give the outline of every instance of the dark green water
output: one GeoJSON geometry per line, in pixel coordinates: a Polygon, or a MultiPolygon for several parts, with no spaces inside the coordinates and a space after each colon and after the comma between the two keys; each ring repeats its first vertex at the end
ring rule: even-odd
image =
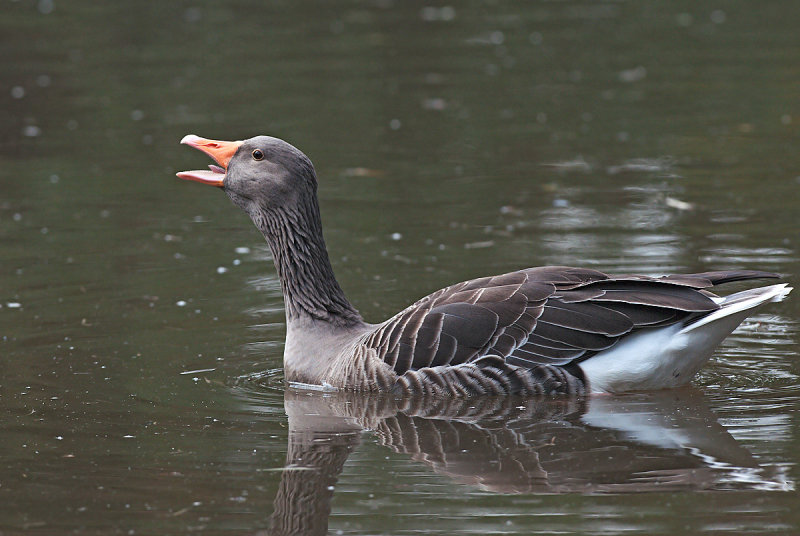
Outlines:
{"type": "Polygon", "coordinates": [[[262,133],[283,137],[307,152],[317,167],[326,237],[341,284],[369,321],[381,320],[428,292],[459,280],[540,264],[566,264],[648,274],[733,268],[773,269],[797,284],[800,207],[800,10],[794,2],[465,2],[453,6],[430,2],[117,2],[0,0],[0,476],[0,534],[281,534],[296,526],[339,534],[583,534],[799,533],[800,434],[799,294],[763,310],[727,340],[688,390],[583,401],[489,400],[429,407],[419,402],[285,393],[280,374],[285,318],[269,252],[252,224],[217,190],[175,180],[174,172],[206,165],[205,157],[177,143],[187,133],[234,140],[262,133]]]}

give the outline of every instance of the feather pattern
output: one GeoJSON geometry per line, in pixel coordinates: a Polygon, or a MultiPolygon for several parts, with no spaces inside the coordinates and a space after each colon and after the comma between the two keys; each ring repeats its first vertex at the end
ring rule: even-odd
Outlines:
{"type": "Polygon", "coordinates": [[[584,376],[578,364],[607,349],[633,333],[665,326],[684,324],[721,308],[706,289],[720,283],[775,276],[769,273],[753,271],[730,271],[656,277],[637,275],[608,276],[596,270],[551,266],[522,270],[498,276],[462,282],[425,297],[372,331],[364,341],[399,376],[394,390],[420,393],[462,396],[483,393],[579,393],[586,389],[584,376]]]}

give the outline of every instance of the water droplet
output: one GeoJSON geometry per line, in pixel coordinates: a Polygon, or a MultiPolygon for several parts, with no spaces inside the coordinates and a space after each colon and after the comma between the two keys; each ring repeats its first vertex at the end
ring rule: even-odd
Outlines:
{"type": "Polygon", "coordinates": [[[691,25],[693,21],[693,16],[689,13],[684,13],[677,14],[676,19],[678,25],[683,27],[687,27],[691,25]]]}
{"type": "Polygon", "coordinates": [[[442,98],[430,98],[423,101],[423,108],[428,110],[441,111],[445,109],[447,105],[446,106],[446,101],[442,98]]]}
{"type": "Polygon", "coordinates": [[[425,6],[420,12],[420,16],[425,22],[442,21],[452,21],[455,17],[455,9],[451,6],[444,6],[440,8],[433,6],[425,6]]]}
{"type": "Polygon", "coordinates": [[[191,8],[186,9],[184,13],[184,20],[189,23],[195,23],[201,20],[202,16],[202,12],[199,8],[193,7],[189,7],[191,8]]]}
{"type": "Polygon", "coordinates": [[[725,12],[721,10],[713,10],[710,16],[711,21],[716,24],[721,24],[725,22],[727,17],[725,12]]]}
{"type": "Polygon", "coordinates": [[[634,68],[621,71],[618,76],[619,76],[620,81],[629,83],[638,81],[643,79],[647,76],[647,71],[645,67],[640,65],[634,68]]]}
{"type": "Polygon", "coordinates": [[[20,86],[15,86],[11,88],[11,94],[12,98],[17,99],[22,99],[25,95],[25,91],[24,87],[20,86]]]}
{"type": "Polygon", "coordinates": [[[398,119],[393,119],[389,122],[389,126],[391,130],[399,130],[401,127],[401,121],[398,119]]]}
{"type": "Polygon", "coordinates": [[[41,14],[46,15],[52,13],[55,8],[55,4],[54,0],[39,0],[37,5],[37,9],[41,14]]]}

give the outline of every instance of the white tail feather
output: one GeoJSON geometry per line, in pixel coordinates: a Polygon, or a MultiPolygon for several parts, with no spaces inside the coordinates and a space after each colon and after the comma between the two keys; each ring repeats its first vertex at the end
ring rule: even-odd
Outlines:
{"type": "Polygon", "coordinates": [[[735,293],[719,300],[720,309],[686,326],[679,324],[656,329],[644,330],[627,337],[608,350],[598,353],[580,364],[585,374],[592,392],[618,392],[632,390],[671,388],[687,384],[712,354],[715,348],[746,318],[754,313],[759,306],[784,299],[792,289],[785,283],[735,293]]]}
{"type": "Polygon", "coordinates": [[[697,329],[702,326],[740,312],[748,312],[737,325],[753,312],[751,310],[767,302],[779,302],[786,298],[793,288],[784,283],[744,291],[723,297],[719,302],[721,308],[713,313],[702,318],[686,327],[683,331],[686,332],[697,329]]]}

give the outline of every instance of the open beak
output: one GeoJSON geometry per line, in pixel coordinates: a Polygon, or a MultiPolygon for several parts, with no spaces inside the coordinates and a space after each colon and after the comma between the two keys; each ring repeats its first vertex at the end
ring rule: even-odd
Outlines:
{"type": "Polygon", "coordinates": [[[177,172],[177,176],[182,179],[194,181],[218,187],[223,187],[223,183],[229,162],[243,142],[241,141],[223,141],[206,139],[191,134],[186,136],[181,140],[181,144],[185,144],[193,147],[211,156],[218,165],[209,165],[209,170],[198,170],[177,172]]]}

